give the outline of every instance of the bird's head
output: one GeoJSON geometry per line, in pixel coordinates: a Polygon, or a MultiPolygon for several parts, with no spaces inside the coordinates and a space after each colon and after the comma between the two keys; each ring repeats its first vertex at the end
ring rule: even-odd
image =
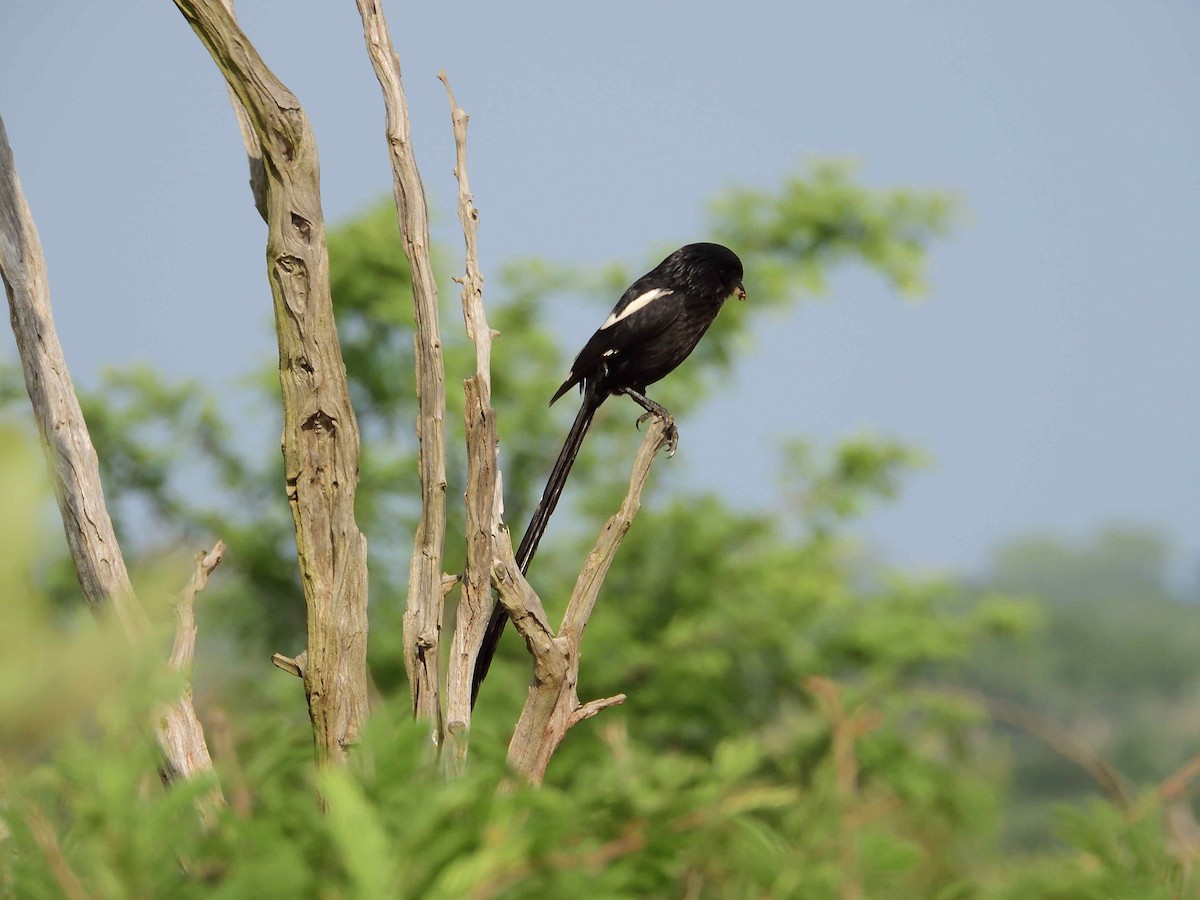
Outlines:
{"type": "Polygon", "coordinates": [[[721,300],[733,294],[743,301],[747,294],[742,283],[743,269],[741,261],[733,251],[720,244],[701,242],[687,245],[676,251],[668,261],[674,261],[680,274],[697,293],[721,300]]]}

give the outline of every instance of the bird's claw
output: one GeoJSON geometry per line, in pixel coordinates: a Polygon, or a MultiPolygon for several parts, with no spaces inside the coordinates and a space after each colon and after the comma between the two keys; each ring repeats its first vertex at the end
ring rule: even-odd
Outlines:
{"type": "Polygon", "coordinates": [[[678,430],[675,425],[673,417],[669,415],[661,415],[655,412],[647,411],[636,420],[635,426],[639,431],[643,422],[649,419],[654,418],[660,419],[665,423],[666,437],[666,444],[669,457],[674,455],[677,449],[679,438],[678,430]]]}

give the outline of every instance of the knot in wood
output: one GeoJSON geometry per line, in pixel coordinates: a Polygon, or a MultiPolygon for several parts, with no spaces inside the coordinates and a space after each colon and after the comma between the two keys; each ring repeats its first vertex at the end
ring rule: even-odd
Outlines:
{"type": "Polygon", "coordinates": [[[304,431],[315,432],[319,434],[332,433],[336,430],[336,421],[323,411],[319,410],[308,417],[301,426],[304,431]]]}
{"type": "Polygon", "coordinates": [[[309,220],[293,211],[290,215],[292,226],[303,240],[308,244],[311,240],[311,224],[309,220]]]}
{"type": "Polygon", "coordinates": [[[277,257],[276,263],[279,268],[286,273],[292,274],[298,271],[303,271],[305,267],[304,261],[300,257],[285,254],[277,257]]]}

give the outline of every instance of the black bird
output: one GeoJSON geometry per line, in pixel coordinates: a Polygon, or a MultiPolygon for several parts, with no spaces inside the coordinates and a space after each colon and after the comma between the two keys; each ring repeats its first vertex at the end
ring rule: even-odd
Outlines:
{"type": "MultiPolygon", "coordinates": [[[[568,376],[550,400],[551,405],[576,384],[580,384],[583,402],[546,484],[543,494],[514,557],[522,573],[526,573],[597,409],[611,395],[627,394],[646,410],[638,424],[653,415],[672,423],[670,412],[644,395],[647,387],[666,376],[688,357],[717,315],[726,299],[733,293],[744,300],[743,267],[736,253],[716,243],[692,243],[675,251],[626,290],[610,314],[576,357],[568,376]]],[[[507,621],[506,609],[497,601],[475,665],[472,688],[472,706],[487,673],[507,621]]],[[[672,451],[676,441],[672,425],[672,451]]]]}

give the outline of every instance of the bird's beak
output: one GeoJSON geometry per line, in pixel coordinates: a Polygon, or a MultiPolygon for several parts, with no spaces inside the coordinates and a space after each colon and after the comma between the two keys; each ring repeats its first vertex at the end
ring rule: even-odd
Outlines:
{"type": "Polygon", "coordinates": [[[747,295],[744,286],[739,282],[735,287],[734,292],[738,299],[744,301],[747,295]]]}

